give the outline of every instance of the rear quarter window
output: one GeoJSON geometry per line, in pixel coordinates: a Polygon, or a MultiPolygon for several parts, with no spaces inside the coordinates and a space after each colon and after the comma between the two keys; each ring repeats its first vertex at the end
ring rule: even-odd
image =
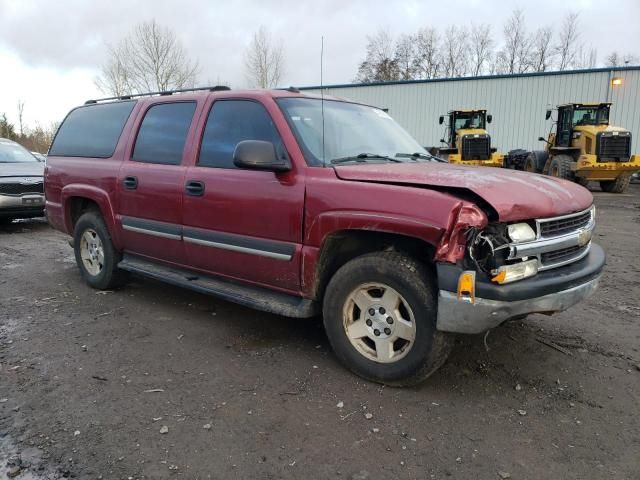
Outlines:
{"type": "Polygon", "coordinates": [[[76,108],[70,112],[60,127],[49,151],[49,155],[56,156],[87,157],[108,158],[112,156],[114,152],[125,125],[135,105],[136,101],[125,101],[112,103],[89,105],[76,108]]]}

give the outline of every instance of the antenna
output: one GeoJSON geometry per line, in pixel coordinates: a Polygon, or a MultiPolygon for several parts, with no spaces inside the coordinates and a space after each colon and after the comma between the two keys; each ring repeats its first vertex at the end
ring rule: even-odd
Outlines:
{"type": "Polygon", "coordinates": [[[325,131],[324,108],[324,100],[323,77],[323,58],[324,42],[324,38],[325,37],[321,36],[320,69],[320,77],[321,99],[321,107],[322,129],[322,159],[323,167],[326,167],[325,156],[325,131]]]}

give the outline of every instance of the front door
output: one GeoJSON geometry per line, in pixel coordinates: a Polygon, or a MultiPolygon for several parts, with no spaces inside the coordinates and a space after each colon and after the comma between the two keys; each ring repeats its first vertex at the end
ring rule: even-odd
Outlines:
{"type": "Polygon", "coordinates": [[[568,108],[562,108],[558,110],[557,132],[556,145],[559,146],[566,147],[570,146],[571,137],[572,131],[572,120],[573,110],[568,108]]]}
{"type": "Polygon", "coordinates": [[[128,157],[122,165],[119,176],[118,187],[118,211],[121,224],[124,249],[128,252],[177,264],[185,264],[185,255],[181,234],[182,213],[181,211],[185,172],[187,168],[183,164],[183,158],[188,138],[195,136],[190,127],[197,107],[196,101],[178,102],[152,104],[146,111],[142,112],[143,118],[136,137],[128,150],[128,157]]]}
{"type": "Polygon", "coordinates": [[[214,102],[206,121],[199,153],[194,166],[188,168],[185,180],[185,191],[183,205],[183,235],[188,262],[192,268],[249,282],[274,286],[292,292],[299,292],[300,260],[304,198],[304,183],[300,176],[290,172],[278,173],[263,171],[239,169],[234,166],[233,153],[237,144],[244,140],[260,140],[273,142],[279,155],[288,155],[271,115],[260,102],[251,100],[219,99],[214,102]]]}

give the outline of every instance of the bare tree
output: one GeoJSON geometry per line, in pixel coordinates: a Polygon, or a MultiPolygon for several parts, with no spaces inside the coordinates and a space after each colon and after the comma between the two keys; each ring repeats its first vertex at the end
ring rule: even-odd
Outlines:
{"type": "Polygon", "coordinates": [[[555,53],[552,47],[553,31],[552,26],[545,26],[537,29],[532,36],[531,40],[531,48],[530,61],[532,69],[537,72],[544,72],[550,69],[553,63],[555,53]]]}
{"type": "Polygon", "coordinates": [[[393,38],[387,30],[381,29],[376,34],[367,37],[366,57],[359,67],[356,81],[363,82],[378,82],[398,80],[400,77],[400,73],[395,55],[393,38]]]}
{"type": "Polygon", "coordinates": [[[504,37],[504,43],[503,47],[498,54],[496,61],[496,70],[500,73],[523,73],[530,69],[531,62],[530,55],[531,45],[531,41],[528,37],[526,31],[524,15],[522,10],[514,10],[503,29],[504,37]]]}
{"type": "Polygon", "coordinates": [[[400,79],[405,80],[410,80],[415,78],[415,67],[416,45],[415,36],[412,35],[402,34],[396,42],[394,57],[397,66],[400,79]]]}
{"type": "Polygon", "coordinates": [[[579,35],[578,29],[579,25],[578,21],[579,13],[575,12],[569,12],[564,18],[562,26],[559,32],[559,37],[558,42],[555,47],[558,57],[558,70],[563,71],[573,67],[575,62],[578,48],[577,42],[579,35]]]}
{"type": "Polygon", "coordinates": [[[442,48],[443,64],[443,72],[445,76],[451,78],[465,76],[468,71],[468,40],[467,42],[468,33],[466,27],[459,27],[452,25],[445,30],[442,48]]]}
{"type": "Polygon", "coordinates": [[[18,100],[17,107],[18,115],[18,119],[20,136],[24,136],[24,112],[25,102],[22,100],[18,100]]]}
{"type": "Polygon", "coordinates": [[[168,28],[158,25],[154,19],[137,25],[129,35],[119,42],[117,46],[109,46],[109,58],[102,67],[101,76],[96,79],[96,86],[105,93],[116,95],[149,91],[163,91],[191,86],[195,84],[198,70],[198,63],[189,58],[185,49],[172,31],[168,28]]]}
{"type": "Polygon", "coordinates": [[[245,65],[245,73],[250,86],[256,88],[272,88],[278,85],[283,74],[284,64],[283,46],[281,41],[274,40],[264,25],[260,27],[257,32],[255,32],[252,40],[245,53],[244,61],[245,65]]]}
{"type": "Polygon", "coordinates": [[[477,76],[481,74],[485,71],[485,67],[490,61],[492,55],[493,41],[491,37],[491,26],[487,24],[475,25],[472,24],[470,34],[470,43],[472,75],[477,76]]]}
{"type": "Polygon", "coordinates": [[[621,54],[615,50],[606,57],[605,62],[606,66],[611,67],[618,67],[627,65],[632,64],[636,64],[640,61],[637,56],[632,54],[621,54]]]}
{"type": "Polygon", "coordinates": [[[129,73],[124,61],[126,54],[122,45],[114,47],[108,45],[109,53],[109,59],[101,66],[101,75],[94,80],[96,85],[103,93],[119,97],[133,93],[133,88],[129,77],[129,73]]]}
{"type": "Polygon", "coordinates": [[[439,75],[442,65],[442,59],[439,51],[440,47],[440,41],[438,33],[435,28],[430,27],[426,27],[419,30],[415,36],[416,50],[414,61],[414,71],[417,78],[430,79],[435,78],[439,75]]]}
{"type": "Polygon", "coordinates": [[[597,63],[597,49],[590,46],[589,48],[585,47],[584,45],[580,45],[576,51],[575,59],[573,63],[573,68],[579,69],[588,68],[592,68],[596,67],[597,63]]]}

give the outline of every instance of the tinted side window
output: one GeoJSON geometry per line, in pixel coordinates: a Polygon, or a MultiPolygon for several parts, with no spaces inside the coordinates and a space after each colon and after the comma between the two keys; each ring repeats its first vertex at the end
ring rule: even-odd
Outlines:
{"type": "Polygon", "coordinates": [[[152,106],[146,113],[140,127],[134,148],[132,160],[142,162],[177,165],[181,163],[187,136],[196,106],[196,102],[177,102],[152,106]]]}
{"type": "Polygon", "coordinates": [[[83,106],[71,111],[60,127],[50,148],[49,155],[58,156],[73,156],[107,158],[112,156],[126,122],[136,102],[132,101],[83,106]]]}
{"type": "Polygon", "coordinates": [[[237,144],[241,141],[248,140],[259,140],[273,142],[276,146],[277,151],[284,155],[284,149],[276,128],[267,110],[259,103],[246,100],[218,100],[213,105],[208,117],[203,136],[198,165],[203,166],[221,168],[235,168],[233,161],[233,153],[237,144]]]}

